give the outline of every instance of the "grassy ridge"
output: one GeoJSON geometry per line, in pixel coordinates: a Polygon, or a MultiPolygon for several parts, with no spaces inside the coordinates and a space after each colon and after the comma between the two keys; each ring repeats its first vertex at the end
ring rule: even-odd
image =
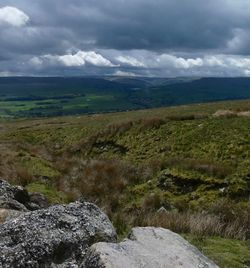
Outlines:
{"type": "Polygon", "coordinates": [[[248,113],[250,109],[250,101],[240,101],[184,106],[99,115],[59,117],[55,118],[5,121],[3,118],[0,124],[0,138],[1,176],[13,182],[25,185],[28,190],[44,192],[51,202],[69,202],[82,196],[101,206],[112,219],[121,237],[134,225],[149,225],[162,226],[184,234],[222,267],[242,267],[249,264],[250,259],[248,246],[250,215],[249,191],[250,187],[250,119],[248,113]]]}

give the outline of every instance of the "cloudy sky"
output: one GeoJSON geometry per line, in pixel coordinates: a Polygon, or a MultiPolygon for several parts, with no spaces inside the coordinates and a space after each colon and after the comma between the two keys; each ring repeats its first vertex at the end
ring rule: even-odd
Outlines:
{"type": "Polygon", "coordinates": [[[171,77],[180,76],[250,76],[250,0],[209,0],[205,1],[197,0],[0,0],[0,76],[19,75],[65,75],[132,75],[171,77]]]}

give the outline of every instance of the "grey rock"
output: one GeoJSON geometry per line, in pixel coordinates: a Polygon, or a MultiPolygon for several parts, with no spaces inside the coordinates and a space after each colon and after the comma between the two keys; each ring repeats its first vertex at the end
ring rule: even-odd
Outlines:
{"type": "Polygon", "coordinates": [[[0,208],[9,209],[11,209],[21,211],[28,211],[27,207],[24,205],[13,199],[9,198],[5,196],[0,196],[0,208]]]}
{"type": "Polygon", "coordinates": [[[52,206],[47,209],[43,209],[26,213],[13,220],[9,220],[0,225],[0,267],[23,267],[27,268],[32,267],[77,267],[78,263],[83,261],[84,257],[89,246],[99,241],[112,242],[116,242],[116,233],[111,223],[105,214],[97,207],[90,203],[75,202],[68,205],[62,205],[52,206]]]}
{"type": "Polygon", "coordinates": [[[47,200],[43,194],[39,193],[28,193],[27,190],[20,186],[14,186],[10,185],[7,181],[3,180],[0,179],[0,208],[5,209],[15,210],[22,211],[36,210],[39,209],[46,208],[50,205],[49,204],[47,200]]]}
{"type": "Polygon", "coordinates": [[[22,187],[20,186],[13,186],[11,185],[7,182],[3,180],[0,180],[0,208],[11,209],[23,211],[28,211],[28,210],[24,204],[28,202],[30,200],[28,192],[22,187]]]}
{"type": "Polygon", "coordinates": [[[168,213],[168,212],[165,207],[161,206],[163,207],[161,207],[157,210],[157,214],[164,214],[168,213]]]}
{"type": "Polygon", "coordinates": [[[47,208],[49,207],[49,203],[48,201],[43,194],[35,192],[34,193],[30,193],[29,195],[30,199],[30,201],[26,206],[31,210],[33,210],[47,208]]]}
{"type": "Polygon", "coordinates": [[[0,224],[8,220],[13,219],[19,216],[24,213],[26,212],[16,210],[6,209],[1,209],[0,207],[0,224]]]}
{"type": "Polygon", "coordinates": [[[81,268],[129,268],[175,268],[179,267],[192,268],[213,268],[218,267],[197,249],[180,236],[168,230],[161,228],[146,227],[142,228],[133,228],[129,238],[118,244],[110,243],[97,243],[91,246],[88,252],[85,260],[82,264],[81,268]]]}

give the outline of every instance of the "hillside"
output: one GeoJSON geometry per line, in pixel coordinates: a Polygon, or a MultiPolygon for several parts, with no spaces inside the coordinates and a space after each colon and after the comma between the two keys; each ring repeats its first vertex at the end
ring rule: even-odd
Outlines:
{"type": "Polygon", "coordinates": [[[249,264],[249,235],[250,205],[249,201],[250,177],[250,100],[223,102],[115,113],[79,116],[69,116],[39,119],[22,119],[2,120],[0,126],[0,153],[1,161],[0,176],[14,183],[21,184],[31,191],[43,192],[52,203],[68,202],[82,197],[96,203],[109,215],[121,237],[125,236],[131,227],[151,225],[165,227],[182,234],[194,243],[222,267],[242,267],[249,264]]]}
{"type": "Polygon", "coordinates": [[[185,104],[210,102],[215,101],[246,99],[250,98],[250,78],[169,78],[115,77],[9,77],[0,77],[0,117],[4,118],[37,117],[68,115],[88,114],[134,110],[150,108],[171,106],[185,104]]]}

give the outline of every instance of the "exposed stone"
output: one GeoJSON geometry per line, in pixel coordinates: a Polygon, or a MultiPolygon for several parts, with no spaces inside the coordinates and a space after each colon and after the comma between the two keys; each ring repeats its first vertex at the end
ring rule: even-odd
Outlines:
{"type": "Polygon", "coordinates": [[[161,207],[157,210],[157,214],[164,214],[168,213],[168,212],[165,207],[161,206],[163,207],[161,207]]]}
{"type": "Polygon", "coordinates": [[[197,249],[180,236],[168,230],[161,228],[146,227],[144,228],[134,228],[130,234],[129,238],[118,244],[110,243],[97,243],[90,247],[85,261],[80,268],[109,268],[113,267],[118,268],[175,268],[179,267],[192,268],[213,268],[218,267],[197,249]]]}
{"type": "Polygon", "coordinates": [[[13,219],[19,216],[24,213],[26,212],[16,210],[6,209],[1,209],[0,207],[0,224],[8,220],[13,219]]]}
{"type": "Polygon", "coordinates": [[[237,113],[238,116],[246,117],[250,117],[250,111],[245,111],[237,113]]]}
{"type": "Polygon", "coordinates": [[[49,207],[49,203],[48,201],[43,194],[35,192],[34,193],[30,193],[29,195],[30,197],[30,201],[28,205],[27,206],[31,209],[29,210],[34,210],[38,209],[47,208],[49,207]]]}
{"type": "Polygon", "coordinates": [[[28,211],[28,209],[22,204],[13,199],[6,198],[5,196],[0,196],[0,208],[9,209],[11,209],[21,211],[28,211]]]}
{"type": "Polygon", "coordinates": [[[164,190],[174,193],[179,193],[183,194],[190,193],[196,190],[200,184],[204,183],[199,179],[195,178],[187,178],[179,176],[174,175],[168,170],[164,170],[159,174],[158,181],[158,187],[164,190]]]}
{"type": "Polygon", "coordinates": [[[11,209],[23,211],[28,211],[28,210],[24,204],[28,202],[29,202],[29,197],[28,193],[23,187],[19,186],[13,186],[11,185],[7,182],[3,180],[0,180],[0,208],[11,209]]]}
{"type": "Polygon", "coordinates": [[[43,208],[48,208],[49,204],[47,200],[43,194],[39,193],[31,193],[29,194],[23,187],[19,186],[14,186],[10,185],[7,181],[1,180],[0,181],[0,208],[13,210],[24,211],[35,210],[43,208]]]}
{"type": "Polygon", "coordinates": [[[0,225],[0,267],[61,267],[76,267],[78,263],[83,261],[87,248],[93,244],[100,241],[111,242],[116,242],[116,233],[111,223],[105,214],[97,207],[90,203],[75,202],[68,205],[62,205],[52,206],[48,208],[26,213],[13,220],[9,220],[0,225]]]}
{"type": "Polygon", "coordinates": [[[231,117],[236,116],[238,115],[234,112],[229,110],[220,110],[216,111],[213,115],[213,117],[231,117]]]}

